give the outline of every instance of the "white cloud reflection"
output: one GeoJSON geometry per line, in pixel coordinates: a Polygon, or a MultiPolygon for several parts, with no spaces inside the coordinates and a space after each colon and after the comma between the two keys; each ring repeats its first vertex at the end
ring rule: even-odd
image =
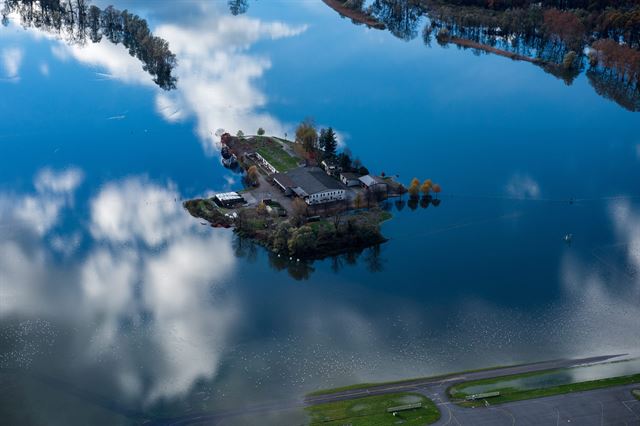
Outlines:
{"type": "MultiPolygon", "coordinates": [[[[615,231],[619,239],[625,242],[627,259],[636,272],[640,274],[640,212],[634,210],[631,204],[628,200],[620,200],[613,203],[610,209],[615,231]]],[[[640,276],[638,276],[637,284],[640,284],[640,276]]]]}
{"type": "Polygon", "coordinates": [[[23,50],[14,46],[13,48],[4,48],[0,54],[5,72],[6,77],[13,79],[19,79],[19,72],[22,61],[24,54],[23,50]]]}
{"type": "MultiPolygon", "coordinates": [[[[178,397],[189,391],[197,380],[210,379],[216,374],[229,331],[237,315],[237,308],[232,296],[220,291],[235,264],[229,232],[213,232],[188,215],[176,199],[180,198],[174,185],[158,185],[143,177],[132,177],[125,180],[107,183],[90,201],[89,217],[80,228],[46,239],[38,228],[21,225],[20,232],[0,239],[0,319],[15,316],[37,316],[75,324],[77,347],[73,351],[87,368],[93,368],[97,360],[114,364],[112,374],[121,392],[143,403],[152,403],[161,398],[178,397]],[[79,231],[96,237],[87,249],[60,263],[55,256],[60,244],[77,239],[79,231]],[[145,366],[136,365],[137,351],[141,346],[152,355],[145,354],[145,366]],[[122,327],[125,322],[144,331],[143,335],[132,336],[122,327]]],[[[36,193],[28,196],[1,196],[6,200],[27,200],[34,205],[48,205],[51,194],[62,194],[64,200],[71,200],[83,174],[76,169],[61,173],[45,169],[35,178],[36,193]]],[[[63,210],[57,209],[54,222],[62,221],[63,210]]]]}
{"type": "Polygon", "coordinates": [[[11,224],[28,226],[38,234],[43,235],[50,231],[59,221],[62,210],[73,205],[73,193],[81,183],[83,179],[83,172],[79,169],[73,167],[63,171],[57,171],[47,168],[40,171],[34,180],[35,192],[30,194],[0,194],[0,220],[8,226],[11,224]]]}
{"type": "Polygon", "coordinates": [[[609,205],[609,215],[616,239],[615,243],[593,248],[587,258],[579,256],[570,251],[566,252],[561,263],[561,280],[565,290],[575,302],[571,304],[571,315],[570,322],[564,326],[582,331],[573,335],[573,343],[578,347],[596,349],[602,353],[626,351],[637,355],[637,343],[640,339],[640,328],[632,326],[640,322],[640,314],[637,301],[640,294],[640,211],[627,200],[618,200],[609,205]]]}
{"type": "MultiPolygon", "coordinates": [[[[170,48],[177,56],[178,64],[174,72],[178,79],[177,89],[170,92],[164,92],[156,87],[150,75],[143,70],[139,60],[131,56],[123,46],[113,44],[104,38],[98,43],[87,43],[83,45],[69,45],[62,39],[51,47],[53,55],[62,61],[71,58],[97,68],[101,79],[114,79],[127,83],[145,86],[156,90],[155,101],[157,111],[166,121],[174,122],[193,117],[196,123],[196,132],[208,154],[214,151],[215,143],[212,132],[216,129],[223,128],[234,132],[241,129],[248,134],[261,127],[274,134],[283,134],[285,127],[277,118],[261,110],[267,103],[267,97],[255,82],[272,66],[268,57],[249,52],[254,44],[262,40],[276,40],[299,35],[308,29],[306,25],[293,26],[280,22],[265,22],[259,19],[245,16],[232,16],[221,14],[220,8],[214,7],[206,13],[200,13],[195,21],[161,25],[154,29],[154,33],[168,41],[170,48]]],[[[44,34],[30,27],[27,31],[35,38],[54,38],[54,35],[44,34]]],[[[16,52],[11,51],[9,64],[15,64],[16,52]]],[[[202,2],[201,8],[207,9],[207,2],[202,2]]],[[[12,65],[10,70],[17,69],[12,65]]]]}
{"type": "Polygon", "coordinates": [[[506,186],[506,191],[509,196],[517,198],[531,198],[535,199],[539,198],[541,193],[539,184],[534,179],[527,175],[517,174],[512,176],[506,186]]]}
{"type": "Polygon", "coordinates": [[[298,35],[306,30],[306,26],[293,27],[279,22],[265,23],[255,18],[205,15],[200,22],[186,26],[174,24],[162,25],[155,30],[157,34],[168,41],[172,50],[177,56],[179,64],[176,70],[179,81],[177,91],[158,95],[157,104],[159,112],[170,122],[186,116],[196,116],[197,134],[204,143],[206,150],[210,152],[213,148],[212,129],[223,128],[233,131],[243,129],[247,134],[260,127],[267,128],[269,132],[283,134],[283,125],[269,114],[256,111],[267,104],[266,96],[256,87],[254,80],[262,76],[271,65],[269,59],[245,53],[258,40],[267,39],[274,40],[298,35]]]}
{"type": "Polygon", "coordinates": [[[193,221],[184,219],[184,212],[179,202],[180,196],[174,185],[170,184],[166,187],[161,187],[150,183],[147,179],[137,177],[118,182],[113,182],[106,184],[98,195],[91,200],[91,233],[94,238],[118,244],[127,243],[133,243],[140,240],[150,246],[157,246],[188,231],[193,225],[193,221]]]}

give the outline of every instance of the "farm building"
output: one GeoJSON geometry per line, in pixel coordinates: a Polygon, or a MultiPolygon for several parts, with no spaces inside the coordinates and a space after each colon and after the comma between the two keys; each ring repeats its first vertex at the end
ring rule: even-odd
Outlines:
{"type": "Polygon", "coordinates": [[[387,184],[385,180],[377,176],[370,175],[367,175],[359,177],[360,184],[362,187],[376,191],[387,191],[387,184]]]}
{"type": "Polygon", "coordinates": [[[245,202],[244,198],[236,192],[227,192],[223,193],[215,194],[213,198],[216,203],[217,204],[223,207],[230,208],[240,204],[244,204],[245,202]]]}
{"type": "Polygon", "coordinates": [[[310,205],[342,200],[346,198],[346,186],[339,181],[328,176],[322,169],[315,167],[303,167],[284,173],[276,173],[273,177],[275,183],[288,195],[294,194],[303,199],[310,205]]]}
{"type": "Polygon", "coordinates": [[[361,183],[359,179],[360,175],[356,173],[342,172],[344,173],[340,173],[340,179],[342,183],[349,187],[355,186],[359,186],[361,183]]]}

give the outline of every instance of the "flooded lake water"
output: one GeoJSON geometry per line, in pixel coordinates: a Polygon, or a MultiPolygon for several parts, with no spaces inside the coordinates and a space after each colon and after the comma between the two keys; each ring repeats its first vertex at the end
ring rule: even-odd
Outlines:
{"type": "MultiPolygon", "coordinates": [[[[94,0],[96,6],[126,9],[146,19],[153,34],[166,40],[177,61],[175,90],[163,90],[126,47],[103,40],[76,44],[65,33],[25,24],[14,14],[0,28],[0,417],[12,424],[127,424],[293,398],[319,388],[429,375],[513,363],[604,354],[639,353],[640,332],[640,116],[597,94],[582,74],[570,85],[529,63],[437,45],[425,46],[420,37],[405,41],[388,32],[355,25],[319,1],[251,2],[245,14],[231,15],[226,1],[139,2],[94,0]],[[360,254],[304,264],[279,264],[262,249],[235,238],[230,231],[207,228],[181,208],[181,199],[242,187],[240,176],[222,167],[216,146],[218,129],[252,134],[260,127],[277,136],[290,135],[305,116],[336,130],[341,142],[373,172],[397,176],[399,181],[430,178],[442,185],[440,206],[390,205],[394,218],[382,227],[390,241],[360,254]]],[[[305,418],[297,414],[274,424],[301,423],[305,418]]]]}
{"type": "Polygon", "coordinates": [[[506,379],[495,382],[491,384],[475,385],[464,387],[463,392],[468,395],[479,394],[495,391],[501,389],[507,389],[528,390],[545,388],[575,383],[599,380],[615,377],[621,377],[640,373],[640,359],[636,358],[631,360],[601,363],[575,367],[530,375],[515,379],[506,379]]]}

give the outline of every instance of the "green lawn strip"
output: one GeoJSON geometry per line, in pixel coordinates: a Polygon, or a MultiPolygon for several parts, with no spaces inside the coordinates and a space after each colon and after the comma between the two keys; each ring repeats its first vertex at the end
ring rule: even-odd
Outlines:
{"type": "MultiPolygon", "coordinates": [[[[528,390],[521,390],[510,388],[501,389],[497,388],[492,390],[501,392],[500,396],[489,398],[487,399],[492,405],[497,404],[556,395],[592,390],[635,383],[640,383],[640,374],[631,375],[581,382],[550,387],[528,390]]],[[[484,400],[466,401],[459,402],[461,406],[474,407],[484,405],[484,400]]],[[[478,382],[469,382],[465,385],[474,385],[478,382]]]]}
{"type": "Polygon", "coordinates": [[[285,151],[279,143],[266,137],[258,139],[255,143],[256,145],[256,151],[266,160],[280,172],[288,171],[298,166],[298,160],[285,151]]]}
{"type": "Polygon", "coordinates": [[[371,396],[349,400],[320,404],[307,407],[306,409],[311,418],[310,425],[340,425],[349,424],[353,426],[378,426],[395,424],[401,419],[406,426],[417,425],[424,425],[436,422],[440,417],[440,412],[434,403],[423,395],[408,393],[395,393],[385,395],[371,396]],[[387,412],[387,408],[400,406],[420,401],[422,407],[404,411],[398,412],[396,416],[387,412]]]}
{"type": "Polygon", "coordinates": [[[353,390],[366,389],[373,387],[398,384],[399,385],[407,384],[418,381],[445,379],[453,376],[457,376],[463,374],[485,371],[503,369],[517,366],[523,364],[514,364],[514,365],[486,367],[477,369],[473,369],[455,373],[446,373],[441,375],[420,377],[389,381],[366,383],[359,383],[345,386],[319,390],[307,393],[308,397],[334,394],[335,393],[353,390]]]}
{"type": "Polygon", "coordinates": [[[631,391],[633,392],[632,393],[635,398],[639,400],[640,400],[640,389],[635,389],[631,391]]]}

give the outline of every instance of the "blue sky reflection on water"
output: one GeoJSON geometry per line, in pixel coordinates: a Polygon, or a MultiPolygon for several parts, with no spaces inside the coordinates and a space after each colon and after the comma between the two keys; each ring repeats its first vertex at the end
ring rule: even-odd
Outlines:
{"type": "MultiPolygon", "coordinates": [[[[254,3],[247,14],[235,18],[224,13],[224,3],[191,2],[176,11],[166,5],[121,3],[148,18],[155,33],[167,39],[179,59],[177,91],[162,92],[123,47],[107,43],[73,47],[39,30],[22,28],[15,21],[0,30],[2,69],[0,113],[0,307],[1,368],[14,370],[8,382],[15,391],[12,401],[30,406],[35,424],[50,416],[65,416],[37,402],[69,387],[95,390],[100,398],[130,410],[165,415],[239,405],[244,401],[296,396],[320,386],[339,385],[362,380],[382,380],[554,357],[637,351],[640,250],[640,143],[637,116],[596,95],[582,76],[571,87],[531,65],[450,48],[426,47],[418,39],[406,43],[387,33],[354,26],[319,3],[301,2],[286,8],[254,3]],[[346,145],[374,171],[400,175],[401,180],[430,177],[444,185],[442,205],[413,211],[406,205],[383,229],[391,239],[377,254],[367,251],[358,258],[315,262],[302,282],[273,267],[264,250],[240,245],[229,232],[208,229],[182,211],[179,199],[218,190],[239,187],[239,178],[220,166],[212,133],[218,128],[292,134],[296,121],[312,115],[320,125],[334,125],[346,145]],[[39,375],[55,378],[57,385],[33,386],[39,375]],[[571,246],[561,242],[566,232],[575,234],[571,246]]],[[[78,416],[59,420],[86,422],[107,414],[92,400],[60,399],[78,416]]],[[[119,412],[106,423],[125,422],[119,412]]]]}

